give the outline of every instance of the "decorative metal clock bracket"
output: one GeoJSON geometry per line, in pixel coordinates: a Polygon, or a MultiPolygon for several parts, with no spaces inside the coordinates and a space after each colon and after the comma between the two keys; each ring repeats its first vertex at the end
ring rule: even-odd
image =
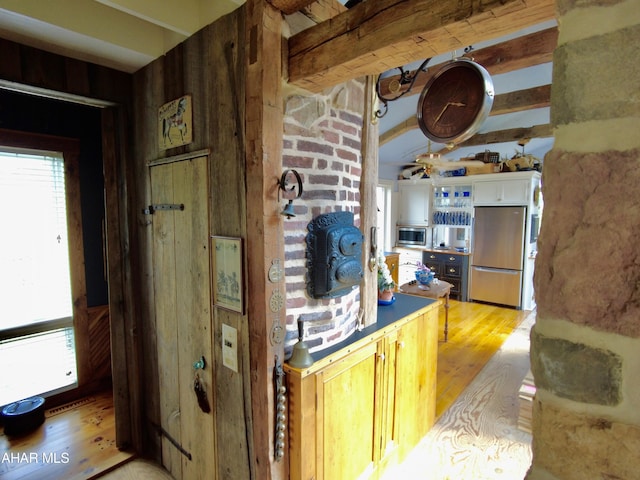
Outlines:
{"type": "Polygon", "coordinates": [[[397,67],[395,68],[400,71],[400,79],[391,83],[388,89],[397,92],[404,86],[408,85],[407,89],[403,92],[392,98],[383,96],[380,83],[382,78],[382,74],[378,76],[376,84],[376,93],[378,98],[382,103],[383,107],[375,112],[375,118],[382,118],[388,112],[388,102],[397,100],[407,94],[411,91],[419,74],[422,72],[426,72],[426,68],[431,58],[427,58],[422,63],[417,70],[413,71],[413,72],[405,70],[403,66],[397,67]]]}
{"type": "MultiPolygon", "coordinates": [[[[411,91],[419,74],[427,71],[427,64],[431,61],[431,57],[424,60],[420,66],[413,72],[405,70],[403,66],[395,67],[400,73],[399,80],[392,81],[389,86],[389,90],[395,93],[399,91],[404,85],[409,85],[405,91],[392,98],[384,96],[381,91],[381,85],[382,73],[378,76],[376,84],[376,94],[378,99],[382,102],[383,108],[376,110],[375,115],[376,118],[382,118],[388,112],[388,102],[397,100],[407,94],[411,91]]],[[[464,48],[464,53],[468,55],[474,48],[470,45],[464,48]]]]}

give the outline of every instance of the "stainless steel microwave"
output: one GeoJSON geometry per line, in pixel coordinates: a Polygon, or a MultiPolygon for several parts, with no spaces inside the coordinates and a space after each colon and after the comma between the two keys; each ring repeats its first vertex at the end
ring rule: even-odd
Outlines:
{"type": "Polygon", "coordinates": [[[397,226],[397,235],[396,246],[410,246],[427,247],[427,227],[411,226],[397,226]]]}

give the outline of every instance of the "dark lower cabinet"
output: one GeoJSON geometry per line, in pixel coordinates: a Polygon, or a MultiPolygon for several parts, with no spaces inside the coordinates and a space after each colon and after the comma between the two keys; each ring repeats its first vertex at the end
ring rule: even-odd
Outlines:
{"type": "Polygon", "coordinates": [[[445,252],[425,251],[423,254],[423,263],[431,269],[435,273],[435,277],[453,284],[450,295],[450,298],[461,301],[468,301],[468,286],[469,256],[445,252]]]}

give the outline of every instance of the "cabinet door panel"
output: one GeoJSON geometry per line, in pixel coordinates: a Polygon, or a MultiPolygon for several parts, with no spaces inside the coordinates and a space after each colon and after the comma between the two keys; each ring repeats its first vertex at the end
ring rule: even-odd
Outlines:
{"type": "Polygon", "coordinates": [[[435,398],[437,359],[437,310],[433,310],[420,318],[403,326],[398,335],[396,363],[396,380],[395,427],[397,431],[395,436],[401,449],[400,456],[401,461],[421,439],[433,425],[435,418],[435,398]]]}
{"type": "Polygon", "coordinates": [[[474,188],[474,205],[527,205],[529,197],[529,180],[505,180],[501,181],[477,181],[474,188]]]}
{"type": "Polygon", "coordinates": [[[503,186],[503,199],[502,197],[503,203],[527,205],[529,198],[529,188],[530,182],[527,180],[518,180],[516,181],[505,182],[503,186]]]}
{"type": "Polygon", "coordinates": [[[431,222],[431,187],[430,183],[423,182],[416,184],[405,184],[399,186],[400,195],[399,222],[408,225],[429,225],[431,222]]]}
{"type": "Polygon", "coordinates": [[[474,188],[474,205],[483,204],[487,204],[492,205],[496,203],[500,199],[501,195],[501,182],[476,182],[474,188]]]}
{"type": "Polygon", "coordinates": [[[338,364],[328,367],[317,375],[318,409],[318,417],[317,444],[319,448],[317,455],[318,479],[356,479],[365,471],[372,470],[376,459],[375,454],[374,436],[376,412],[375,385],[377,358],[375,343],[362,349],[338,364]]]}

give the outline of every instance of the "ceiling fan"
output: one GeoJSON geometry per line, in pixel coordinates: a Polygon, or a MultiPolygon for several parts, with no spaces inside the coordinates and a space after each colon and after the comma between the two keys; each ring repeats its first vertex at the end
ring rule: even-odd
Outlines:
{"type": "Polygon", "coordinates": [[[402,176],[407,179],[414,178],[421,178],[426,172],[427,175],[432,164],[437,163],[445,162],[449,161],[439,153],[433,152],[431,148],[432,144],[431,140],[428,140],[428,145],[426,153],[420,153],[415,156],[414,162],[401,164],[402,172],[402,176]]]}

